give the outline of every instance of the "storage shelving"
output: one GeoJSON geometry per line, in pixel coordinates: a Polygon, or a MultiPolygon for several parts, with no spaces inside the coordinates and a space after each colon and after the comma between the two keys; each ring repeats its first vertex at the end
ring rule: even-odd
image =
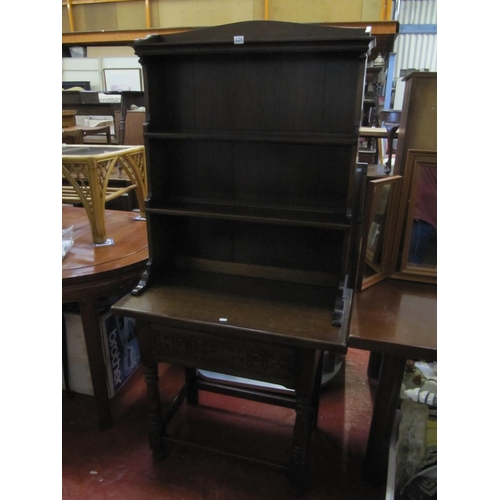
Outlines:
{"type": "MultiPolygon", "coordinates": [[[[342,353],[346,351],[359,231],[361,174],[364,170],[357,167],[357,150],[362,110],[362,96],[367,53],[373,40],[363,29],[346,29],[268,21],[250,21],[167,36],[154,36],[134,43],[144,71],[147,116],[144,134],[148,168],[149,195],[146,206],[150,256],[145,274],[133,294],[116,305],[115,312],[137,318],[148,387],[151,447],[156,458],[164,456],[163,441],[171,439],[162,431],[157,379],[157,361],[179,363],[186,367],[186,385],[180,397],[196,403],[198,388],[295,408],[297,414],[291,463],[288,467],[292,489],[300,493],[306,488],[306,456],[318,408],[323,352],[342,353]],[[249,391],[206,383],[198,378],[195,370],[205,370],[282,385],[293,392],[289,399],[255,390],[249,391]]],[[[174,402],[167,414],[171,416],[180,403],[174,402]]]]}

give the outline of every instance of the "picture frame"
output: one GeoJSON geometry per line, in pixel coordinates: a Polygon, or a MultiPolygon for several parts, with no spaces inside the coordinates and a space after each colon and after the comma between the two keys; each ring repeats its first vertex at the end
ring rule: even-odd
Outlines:
{"type": "Polygon", "coordinates": [[[393,241],[402,182],[402,176],[391,176],[369,181],[367,188],[364,221],[363,223],[356,284],[356,290],[361,291],[389,277],[390,273],[393,241]]]}
{"type": "Polygon", "coordinates": [[[402,190],[395,235],[395,243],[393,247],[391,278],[430,283],[437,283],[437,248],[434,247],[430,261],[417,264],[410,261],[409,255],[414,217],[413,216],[419,193],[419,184],[425,168],[434,172],[433,176],[437,179],[437,151],[427,150],[409,149],[407,155],[402,190]]]}
{"type": "Polygon", "coordinates": [[[103,70],[104,76],[104,86],[106,92],[137,91],[143,91],[142,76],[142,70],[139,68],[110,68],[103,70]]]}

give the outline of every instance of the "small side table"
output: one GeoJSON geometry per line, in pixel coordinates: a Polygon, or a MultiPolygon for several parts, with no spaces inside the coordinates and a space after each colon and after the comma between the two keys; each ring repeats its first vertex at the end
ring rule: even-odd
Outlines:
{"type": "Polygon", "coordinates": [[[144,146],[86,145],[63,145],[62,150],[62,173],[69,183],[69,186],[63,186],[62,193],[62,199],[64,203],[82,203],[89,220],[92,233],[93,243],[97,245],[108,245],[113,243],[106,234],[104,211],[106,202],[116,198],[135,189],[139,206],[140,218],[145,219],[145,199],[147,191],[147,184],[145,154],[144,146]],[[115,188],[107,186],[115,166],[120,170],[124,170],[132,183],[127,186],[115,188]]]}

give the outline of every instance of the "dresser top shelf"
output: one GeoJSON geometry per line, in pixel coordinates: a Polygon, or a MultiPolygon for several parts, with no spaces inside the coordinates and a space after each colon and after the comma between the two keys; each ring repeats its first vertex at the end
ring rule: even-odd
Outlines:
{"type": "Polygon", "coordinates": [[[206,50],[209,45],[212,52],[233,50],[240,51],[268,51],[276,50],[292,52],[306,45],[317,50],[333,50],[360,50],[366,52],[368,39],[370,49],[375,46],[375,39],[368,34],[364,28],[342,28],[312,24],[304,24],[279,21],[268,21],[252,20],[211,27],[170,35],[152,35],[142,39],[135,40],[134,47],[141,55],[172,52],[182,53],[197,52],[201,46],[206,50]]]}

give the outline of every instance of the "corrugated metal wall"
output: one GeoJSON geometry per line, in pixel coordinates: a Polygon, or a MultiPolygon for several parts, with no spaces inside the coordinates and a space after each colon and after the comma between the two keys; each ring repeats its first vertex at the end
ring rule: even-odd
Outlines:
{"type": "Polygon", "coordinates": [[[436,10],[437,0],[399,0],[399,12],[396,13],[397,19],[401,24],[437,24],[437,8],[436,10]]]}
{"type": "Polygon", "coordinates": [[[411,69],[422,70],[437,71],[437,58],[436,41],[437,35],[427,34],[399,34],[395,43],[395,50],[396,54],[394,75],[397,77],[401,76],[401,71],[411,69]]]}
{"type": "Polygon", "coordinates": [[[395,20],[399,20],[401,33],[397,37],[395,42],[394,51],[396,53],[394,77],[398,78],[404,70],[411,69],[437,71],[437,33],[429,33],[435,27],[437,32],[437,0],[401,0],[396,3],[395,20]],[[405,33],[405,31],[417,31],[417,33],[405,33]]]}

